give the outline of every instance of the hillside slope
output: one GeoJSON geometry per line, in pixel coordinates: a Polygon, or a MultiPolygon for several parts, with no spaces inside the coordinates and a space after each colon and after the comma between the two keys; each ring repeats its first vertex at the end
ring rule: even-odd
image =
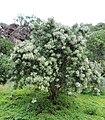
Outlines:
{"type": "Polygon", "coordinates": [[[101,96],[83,95],[80,96],[76,95],[70,96],[60,95],[55,104],[54,104],[46,97],[48,96],[45,92],[41,92],[33,89],[29,90],[30,89],[22,89],[24,90],[20,90],[0,91],[0,120],[104,120],[105,118],[105,95],[101,96]]]}

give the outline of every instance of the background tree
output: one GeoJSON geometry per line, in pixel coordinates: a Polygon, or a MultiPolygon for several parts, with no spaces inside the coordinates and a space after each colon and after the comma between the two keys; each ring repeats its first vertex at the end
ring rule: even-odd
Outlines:
{"type": "Polygon", "coordinates": [[[88,52],[89,50],[88,55],[89,59],[93,61],[96,60],[98,62],[102,62],[100,61],[105,60],[105,30],[100,30],[92,32],[89,36],[88,42],[87,46],[88,44],[88,52]]]}
{"type": "Polygon", "coordinates": [[[10,54],[13,49],[14,45],[10,40],[4,39],[0,39],[0,53],[7,54],[5,55],[10,55],[10,54]]]}
{"type": "Polygon", "coordinates": [[[9,56],[8,56],[4,54],[0,53],[0,84],[5,84],[8,80],[10,76],[11,70],[12,72],[13,64],[10,60],[9,62],[9,56]]]}
{"type": "Polygon", "coordinates": [[[34,23],[36,22],[34,21],[39,21],[41,20],[33,15],[29,16],[25,16],[25,15],[20,14],[13,20],[19,24],[19,25],[25,27],[23,26],[32,28],[34,23]]]}
{"type": "Polygon", "coordinates": [[[5,84],[9,78],[10,76],[9,77],[10,73],[10,72],[12,69],[13,64],[10,60],[9,62],[10,54],[12,52],[14,44],[13,46],[13,44],[10,40],[0,39],[0,84],[5,84]]]}

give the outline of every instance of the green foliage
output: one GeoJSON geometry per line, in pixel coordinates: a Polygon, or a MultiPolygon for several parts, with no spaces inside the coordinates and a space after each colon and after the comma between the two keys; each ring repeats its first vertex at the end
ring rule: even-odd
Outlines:
{"type": "Polygon", "coordinates": [[[25,41],[15,47],[13,53],[11,54],[11,58],[14,62],[14,69],[12,78],[16,83],[16,87],[17,85],[22,86],[28,84],[37,84],[41,90],[42,89],[47,90],[50,94],[50,99],[54,100],[55,99],[56,99],[60,92],[66,92],[66,94],[69,94],[73,86],[77,92],[78,88],[82,88],[82,91],[87,88],[88,84],[90,86],[91,81],[95,81],[94,84],[91,84],[93,88],[91,90],[95,87],[99,80],[101,76],[101,71],[99,71],[97,66],[96,74],[93,73],[94,65],[94,63],[89,62],[87,56],[85,55],[86,47],[86,42],[85,35],[88,31],[87,27],[80,26],[80,29],[79,27],[75,28],[70,28],[66,26],[64,26],[55,22],[54,19],[48,19],[47,23],[42,21],[35,23],[35,27],[31,37],[32,39],[29,41],[25,41]]]}
{"type": "Polygon", "coordinates": [[[76,24],[72,27],[65,26],[57,23],[52,19],[48,19],[48,21],[42,21],[38,19],[33,16],[32,17],[19,15],[16,20],[22,26],[27,26],[32,27],[34,22],[34,28],[31,37],[31,41],[25,41],[15,46],[14,50],[11,55],[11,62],[9,56],[14,45],[8,40],[0,39],[0,83],[5,84],[10,77],[15,83],[15,87],[19,87],[22,88],[23,86],[31,88],[30,86],[33,84],[35,89],[24,89],[5,92],[7,91],[9,85],[9,90],[11,90],[13,84],[11,85],[6,84],[4,87],[0,84],[0,90],[3,92],[0,92],[0,120],[54,120],[105,120],[105,112],[104,108],[105,104],[105,95],[98,97],[102,91],[105,91],[104,73],[105,69],[105,33],[105,24],[100,22],[97,26],[92,26],[92,24],[80,24],[80,27],[76,24]],[[90,95],[83,95],[83,93],[90,93],[90,95]],[[81,97],[76,93],[82,93],[81,97]],[[98,96],[90,96],[92,95],[96,95],[98,96]],[[38,90],[41,89],[42,91],[38,90]]]}
{"type": "Polygon", "coordinates": [[[99,22],[101,23],[96,24],[94,27],[94,31],[103,30],[105,30],[105,23],[99,22]]]}
{"type": "Polygon", "coordinates": [[[0,53],[2,53],[8,55],[9,55],[12,50],[14,46],[12,42],[9,40],[4,39],[0,39],[0,53]]]}
{"type": "Polygon", "coordinates": [[[1,84],[5,84],[9,78],[11,76],[9,76],[13,67],[13,63],[11,63],[10,59],[9,61],[9,56],[8,56],[4,54],[0,53],[0,84],[3,83],[1,84]]]}
{"type": "Polygon", "coordinates": [[[3,83],[1,84],[5,84],[9,78],[10,77],[10,73],[12,69],[13,63],[12,64],[10,60],[9,60],[10,58],[10,54],[14,46],[13,43],[9,40],[4,39],[0,39],[0,84],[3,83]]]}
{"type": "Polygon", "coordinates": [[[14,19],[16,23],[17,22],[20,26],[23,26],[32,27],[36,20],[38,20],[34,15],[30,16],[27,16],[20,14],[14,19]]]}
{"type": "Polygon", "coordinates": [[[69,96],[63,95],[63,94],[58,97],[56,101],[56,104],[53,104],[51,100],[50,102],[47,98],[48,94],[46,92],[40,91],[42,92],[38,91],[25,89],[20,90],[16,89],[18,90],[3,92],[5,91],[1,91],[0,94],[0,120],[104,120],[105,118],[105,112],[104,108],[105,104],[105,97],[104,95],[99,97],[97,96],[86,95],[82,95],[78,96],[78,95],[69,96]],[[33,103],[32,102],[33,98],[36,98],[37,102],[33,103]]]}
{"type": "Polygon", "coordinates": [[[94,61],[95,60],[99,62],[100,61],[105,60],[105,30],[97,30],[99,31],[95,31],[91,33],[89,37],[88,43],[87,46],[88,44],[88,49],[89,53],[88,54],[90,60],[94,61]]]}

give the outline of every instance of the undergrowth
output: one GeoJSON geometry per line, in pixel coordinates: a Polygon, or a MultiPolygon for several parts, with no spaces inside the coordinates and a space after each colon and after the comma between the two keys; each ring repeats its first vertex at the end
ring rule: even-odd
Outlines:
{"type": "Polygon", "coordinates": [[[48,95],[47,93],[43,91],[39,91],[34,89],[23,89],[19,90],[14,90],[4,91],[0,91],[0,120],[104,120],[105,118],[105,95],[100,96],[84,95],[75,95],[77,94],[70,96],[60,95],[57,100],[53,103],[48,99],[48,95]]]}

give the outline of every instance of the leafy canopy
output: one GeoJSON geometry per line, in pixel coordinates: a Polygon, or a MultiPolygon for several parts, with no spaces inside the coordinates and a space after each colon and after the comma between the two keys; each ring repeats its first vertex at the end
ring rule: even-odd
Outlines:
{"type": "MultiPolygon", "coordinates": [[[[43,21],[39,21],[35,23],[33,33],[32,31],[31,40],[29,41],[25,41],[15,47],[11,57],[15,64],[12,78],[16,83],[16,85],[22,86],[28,84],[37,84],[42,91],[43,89],[48,91],[50,95],[50,99],[54,100],[58,96],[61,91],[69,94],[72,87],[73,88],[74,86],[75,91],[79,91],[78,90],[77,88],[81,87],[83,91],[88,86],[91,80],[94,75],[91,69],[90,64],[86,55],[85,56],[86,46],[86,40],[85,38],[86,30],[82,28],[76,27],[70,28],[67,26],[62,25],[57,23],[52,18],[47,20],[47,22],[43,21]]],[[[97,73],[98,74],[100,73],[99,69],[97,73]]],[[[95,79],[97,82],[97,75],[95,79]]]]}

